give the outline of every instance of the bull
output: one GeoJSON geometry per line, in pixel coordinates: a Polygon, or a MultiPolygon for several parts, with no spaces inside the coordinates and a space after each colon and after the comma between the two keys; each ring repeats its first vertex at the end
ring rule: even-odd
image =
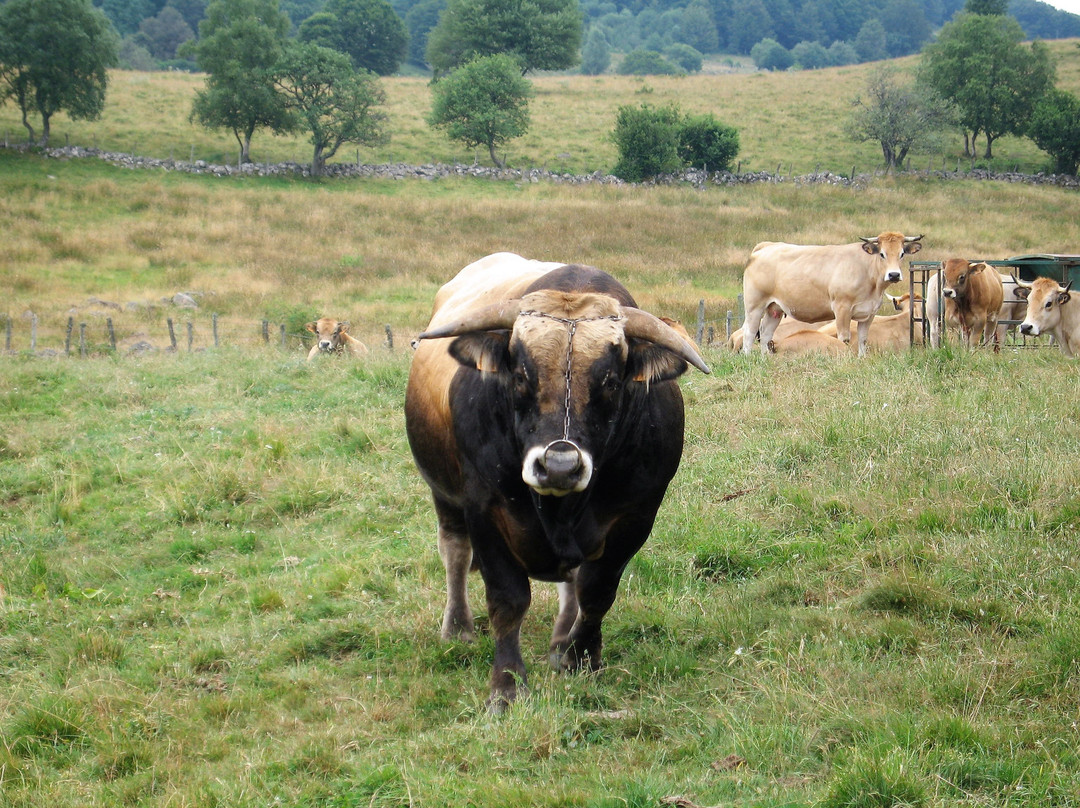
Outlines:
{"type": "Polygon", "coordinates": [[[709,370],[693,346],[668,325],[637,307],[630,293],[612,277],[593,267],[534,261],[503,252],[470,264],[438,292],[431,322],[419,336],[407,386],[405,408],[407,435],[418,469],[431,489],[438,525],[438,544],[446,575],[447,596],[442,623],[443,639],[473,639],[474,621],[465,590],[468,570],[478,568],[485,586],[489,622],[495,645],[488,706],[498,712],[514,700],[527,681],[518,635],[531,599],[531,579],[558,582],[559,607],[550,642],[549,661],[557,670],[601,667],[602,621],[613,604],[623,570],[648,537],[667,488],[678,467],[683,445],[683,402],[676,378],[691,364],[706,374],[709,370]]]}
{"type": "Polygon", "coordinates": [[[1072,306],[1070,289],[1072,281],[1063,286],[1053,279],[1041,277],[1028,284],[1016,280],[1015,294],[1027,301],[1026,316],[1020,326],[1020,333],[1026,336],[1037,336],[1047,333],[1052,335],[1066,357],[1073,357],[1080,354],[1080,306],[1072,306]]]}

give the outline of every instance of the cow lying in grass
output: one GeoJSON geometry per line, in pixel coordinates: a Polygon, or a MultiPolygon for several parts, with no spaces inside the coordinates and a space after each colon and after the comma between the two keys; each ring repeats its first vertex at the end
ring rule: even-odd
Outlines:
{"type": "Polygon", "coordinates": [[[317,338],[316,343],[311,349],[307,358],[309,362],[321,353],[330,354],[347,354],[358,357],[368,356],[369,350],[365,344],[348,333],[349,324],[339,321],[334,318],[324,317],[314,322],[310,322],[305,325],[305,329],[315,334],[317,338]]]}

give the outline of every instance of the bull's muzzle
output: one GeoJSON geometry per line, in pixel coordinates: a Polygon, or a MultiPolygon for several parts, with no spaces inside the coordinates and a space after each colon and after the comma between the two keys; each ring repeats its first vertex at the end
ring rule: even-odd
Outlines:
{"type": "Polygon", "coordinates": [[[889,271],[886,275],[886,282],[890,284],[898,282],[902,280],[902,272],[897,270],[889,271]]]}
{"type": "Polygon", "coordinates": [[[588,485],[592,472],[592,460],[590,455],[574,442],[567,440],[556,440],[543,447],[535,447],[527,453],[523,463],[522,478],[529,486],[542,495],[562,496],[568,494],[583,491],[588,485]]]}
{"type": "Polygon", "coordinates": [[[1023,322],[1020,326],[1020,330],[1022,334],[1027,335],[1037,336],[1039,332],[1035,325],[1031,323],[1023,322]]]}

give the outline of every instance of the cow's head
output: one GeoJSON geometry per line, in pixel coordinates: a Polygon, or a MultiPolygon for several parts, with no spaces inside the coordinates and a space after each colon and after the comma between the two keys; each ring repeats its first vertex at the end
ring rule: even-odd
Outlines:
{"type": "Polygon", "coordinates": [[[1016,287],[1014,294],[1019,298],[1027,301],[1027,310],[1025,318],[1019,327],[1022,334],[1033,336],[1052,331],[1060,324],[1061,308],[1071,300],[1070,289],[1072,281],[1063,286],[1051,278],[1037,278],[1032,284],[1026,284],[1013,277],[1016,287]]]}
{"type": "Polygon", "coordinates": [[[306,323],[305,328],[316,335],[318,348],[321,352],[332,353],[342,350],[343,334],[348,332],[349,323],[340,322],[333,318],[325,317],[313,322],[306,323]]]}
{"type": "Polygon", "coordinates": [[[942,293],[943,297],[956,300],[967,297],[968,291],[974,278],[986,270],[990,269],[986,263],[978,262],[970,262],[965,259],[953,258],[941,263],[942,277],[942,293]]]}
{"type": "Polygon", "coordinates": [[[691,364],[706,373],[710,371],[690,342],[656,317],[637,308],[621,305],[608,295],[541,290],[485,309],[468,318],[421,334],[420,339],[456,337],[449,351],[460,364],[491,375],[491,380],[503,385],[512,404],[516,444],[520,450],[522,479],[538,494],[560,496],[583,491],[589,486],[596,460],[613,438],[631,387],[647,391],[648,385],[676,378],[691,364]]]}
{"type": "Polygon", "coordinates": [[[906,255],[913,255],[921,249],[921,240],[924,236],[907,237],[897,232],[884,232],[875,237],[859,237],[863,243],[862,248],[867,254],[876,257],[882,280],[887,285],[901,281],[903,277],[901,264],[903,259],[906,255]]]}

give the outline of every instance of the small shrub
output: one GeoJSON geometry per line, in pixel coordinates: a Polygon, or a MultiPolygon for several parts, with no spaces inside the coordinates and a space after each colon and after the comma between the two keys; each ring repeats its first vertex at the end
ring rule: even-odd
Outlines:
{"type": "Polygon", "coordinates": [[[730,171],[739,149],[739,137],[736,129],[722,124],[712,113],[687,117],[680,128],[678,154],[680,158],[690,166],[703,167],[709,171],[730,171]]]}
{"type": "Polygon", "coordinates": [[[925,785],[914,775],[909,761],[897,753],[891,753],[884,756],[857,755],[848,766],[835,777],[827,794],[820,804],[824,808],[917,808],[926,804],[927,800],[925,785]]]}

